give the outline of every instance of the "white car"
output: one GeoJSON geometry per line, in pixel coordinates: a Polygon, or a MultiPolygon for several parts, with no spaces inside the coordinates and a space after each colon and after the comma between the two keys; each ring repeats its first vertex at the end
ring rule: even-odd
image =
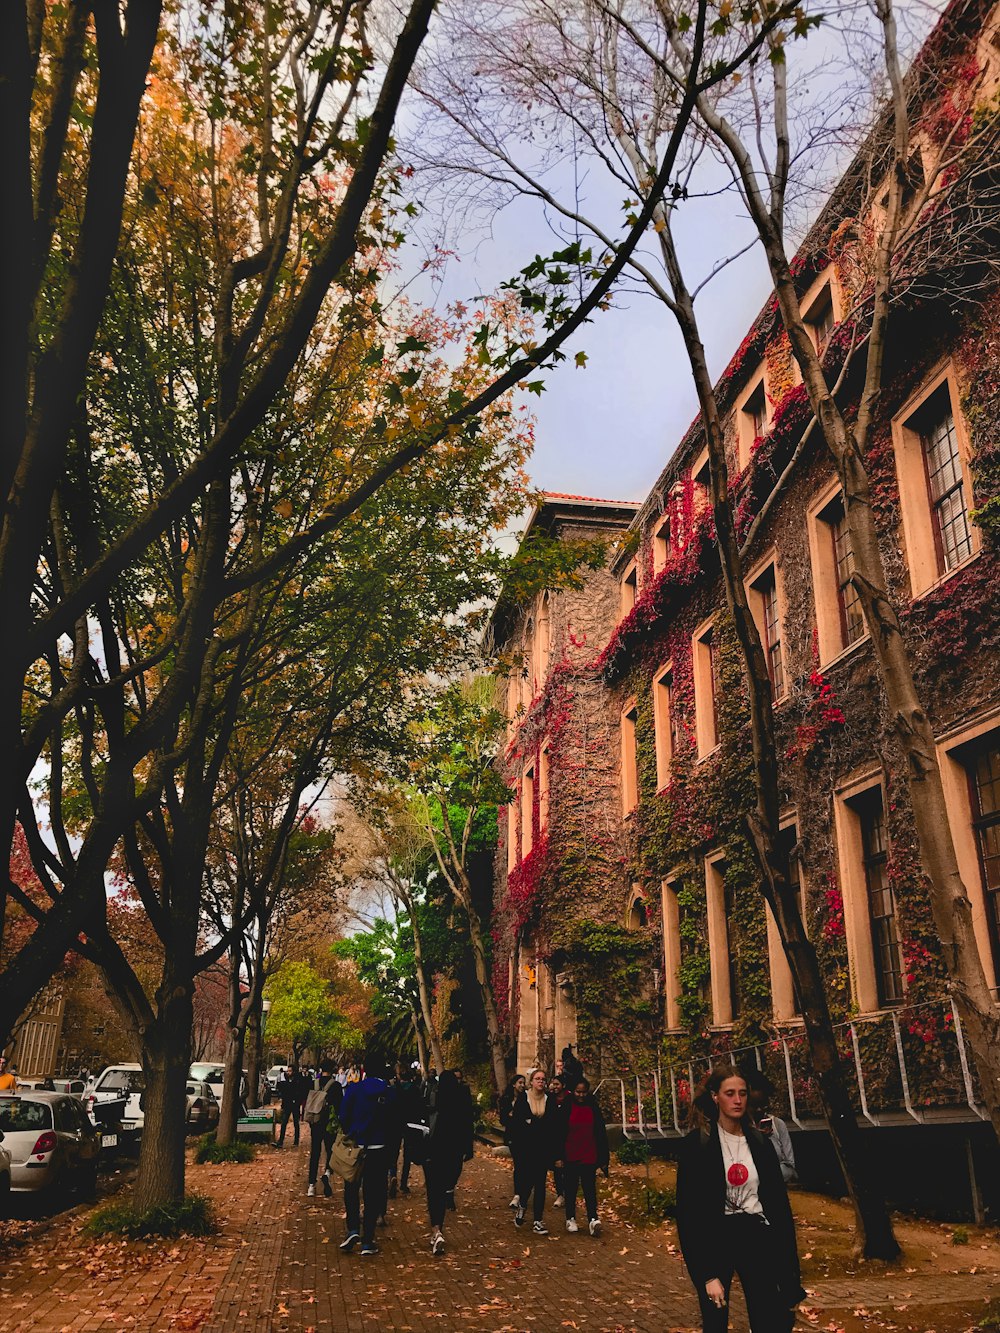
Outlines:
{"type": "Polygon", "coordinates": [[[3,1135],[3,1148],[10,1156],[10,1188],[16,1192],[37,1191],[63,1185],[76,1188],[87,1196],[93,1194],[96,1186],[97,1165],[101,1144],[100,1134],[91,1123],[80,1101],[72,1096],[44,1091],[31,1091],[12,1095],[0,1095],[0,1131],[3,1135]]]}
{"type": "MultiPolygon", "coordinates": [[[[188,1078],[193,1081],[208,1083],[220,1107],[223,1100],[224,1066],[217,1062],[197,1062],[190,1065],[188,1078]]],[[[242,1072],[241,1087],[241,1097],[245,1097],[247,1086],[247,1072],[244,1068],[242,1072]]]]}
{"type": "Polygon", "coordinates": [[[106,1068],[97,1078],[86,1102],[87,1109],[91,1111],[94,1103],[125,1097],[125,1107],[120,1123],[123,1133],[128,1137],[140,1137],[144,1122],[144,1110],[140,1101],[145,1090],[145,1077],[141,1066],[137,1063],[123,1064],[106,1068]]]}
{"type": "Polygon", "coordinates": [[[12,1162],[11,1153],[3,1144],[4,1135],[0,1130],[0,1217],[4,1216],[6,1210],[5,1201],[11,1190],[12,1176],[11,1170],[12,1162]]]}
{"type": "Polygon", "coordinates": [[[276,1090],[278,1081],[285,1071],[288,1065],[280,1064],[270,1067],[266,1074],[266,1078],[269,1088],[273,1094],[276,1090]]]}

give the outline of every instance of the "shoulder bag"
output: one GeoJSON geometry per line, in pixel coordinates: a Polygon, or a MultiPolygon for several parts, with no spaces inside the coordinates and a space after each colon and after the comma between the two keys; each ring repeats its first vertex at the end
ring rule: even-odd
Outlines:
{"type": "Polygon", "coordinates": [[[337,1135],[330,1153],[329,1167],[347,1183],[356,1183],[360,1178],[363,1170],[365,1150],[363,1146],[359,1145],[341,1131],[337,1135]]]}

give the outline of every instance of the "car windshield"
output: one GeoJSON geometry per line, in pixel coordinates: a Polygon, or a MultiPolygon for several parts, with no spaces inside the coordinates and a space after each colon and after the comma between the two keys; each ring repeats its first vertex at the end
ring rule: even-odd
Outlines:
{"type": "Polygon", "coordinates": [[[52,1128],[52,1114],[50,1104],[21,1099],[0,1102],[0,1131],[6,1132],[31,1131],[38,1131],[52,1128]]]}
{"type": "Polygon", "coordinates": [[[97,1086],[102,1091],[111,1091],[142,1092],[145,1086],[143,1072],[117,1069],[111,1069],[102,1077],[97,1086]]]}

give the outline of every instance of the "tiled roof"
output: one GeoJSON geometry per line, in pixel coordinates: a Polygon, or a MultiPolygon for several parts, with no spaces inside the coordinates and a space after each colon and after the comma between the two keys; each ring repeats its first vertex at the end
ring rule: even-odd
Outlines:
{"type": "Polygon", "coordinates": [[[542,493],[544,501],[567,501],[596,504],[620,507],[633,507],[638,508],[642,502],[629,500],[624,501],[547,491],[542,493]]]}

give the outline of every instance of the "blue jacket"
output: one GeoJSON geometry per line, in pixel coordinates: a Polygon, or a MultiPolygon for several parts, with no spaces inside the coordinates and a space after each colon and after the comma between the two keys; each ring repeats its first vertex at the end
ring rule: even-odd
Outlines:
{"type": "Polygon", "coordinates": [[[340,1111],[340,1123],[345,1134],[364,1147],[387,1146],[398,1142],[401,1131],[400,1107],[396,1091],[380,1078],[367,1077],[359,1082],[347,1085],[340,1111]]]}

